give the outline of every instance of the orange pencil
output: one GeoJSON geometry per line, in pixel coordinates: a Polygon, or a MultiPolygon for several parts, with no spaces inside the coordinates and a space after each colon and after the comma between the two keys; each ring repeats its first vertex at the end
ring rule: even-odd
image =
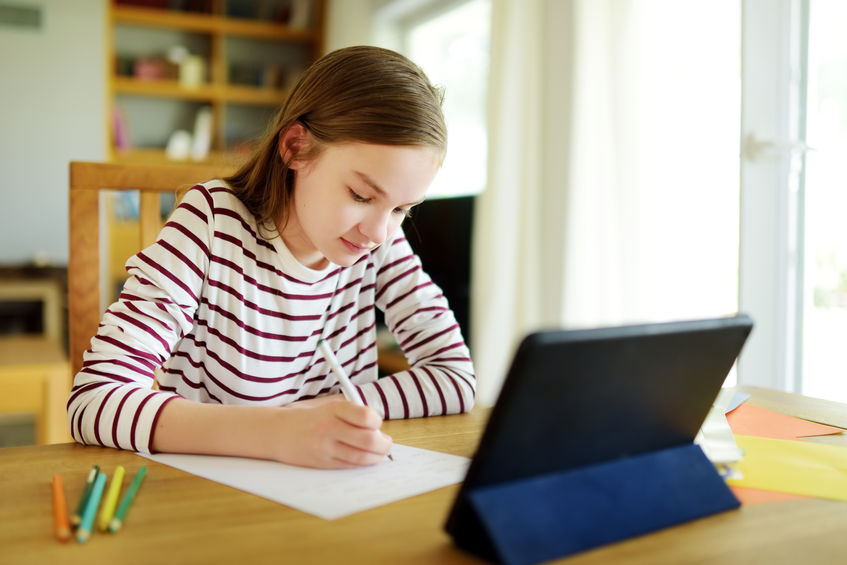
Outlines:
{"type": "Polygon", "coordinates": [[[70,538],[71,533],[68,516],[66,501],[62,479],[60,475],[54,474],[52,481],[53,503],[55,530],[56,537],[63,542],[67,542],[70,538]]]}

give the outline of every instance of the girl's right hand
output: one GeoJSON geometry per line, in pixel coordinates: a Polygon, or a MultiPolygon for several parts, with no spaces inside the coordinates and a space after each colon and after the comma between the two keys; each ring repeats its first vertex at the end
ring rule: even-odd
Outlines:
{"type": "Polygon", "coordinates": [[[372,409],[347,402],[341,394],[296,403],[279,409],[278,423],[270,439],[270,450],[272,458],[288,464],[319,468],[348,468],[376,464],[386,457],[392,447],[392,439],[380,431],[383,419],[372,409]]]}

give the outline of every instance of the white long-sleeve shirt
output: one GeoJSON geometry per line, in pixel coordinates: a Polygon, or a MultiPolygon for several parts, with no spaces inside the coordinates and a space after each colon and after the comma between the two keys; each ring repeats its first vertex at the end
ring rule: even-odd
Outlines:
{"type": "Polygon", "coordinates": [[[165,403],[178,396],[199,402],[280,406],[337,390],[337,381],[316,347],[320,338],[328,342],[364,401],[385,418],[406,418],[465,412],[473,406],[475,386],[473,367],[458,324],[439,288],[428,277],[401,231],[347,269],[333,264],[320,271],[306,268],[295,259],[279,236],[264,239],[253,216],[223,181],[211,181],[188,191],[153,244],[127,261],[129,277],[119,298],[107,310],[75,379],[67,406],[71,435],[79,442],[149,452],[156,421],[165,403]],[[385,313],[385,319],[413,368],[378,380],[375,316],[375,305],[385,313]]]}

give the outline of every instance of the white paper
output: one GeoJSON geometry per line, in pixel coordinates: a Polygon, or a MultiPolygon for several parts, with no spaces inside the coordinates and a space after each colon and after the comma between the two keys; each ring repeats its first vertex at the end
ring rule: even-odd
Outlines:
{"type": "Polygon", "coordinates": [[[323,470],[298,467],[270,461],[236,457],[175,454],[139,455],[169,466],[242,490],[329,520],[338,518],[460,482],[464,479],[470,459],[463,457],[396,444],[392,448],[393,461],[387,459],[373,466],[341,470],[323,470]]]}
{"type": "Polygon", "coordinates": [[[723,404],[716,403],[711,409],[706,418],[694,441],[701,447],[707,457],[714,463],[730,463],[739,461],[743,458],[743,454],[737,444],[724,412],[723,404]]]}

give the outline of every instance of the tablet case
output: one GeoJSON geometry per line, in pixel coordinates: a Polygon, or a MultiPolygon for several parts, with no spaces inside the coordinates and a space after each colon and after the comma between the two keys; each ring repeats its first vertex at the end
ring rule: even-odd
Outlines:
{"type": "Polygon", "coordinates": [[[578,469],[469,490],[465,493],[482,536],[474,545],[480,547],[481,553],[498,562],[514,565],[537,563],[585,550],[726,510],[737,508],[740,504],[697,445],[690,444],[578,469]]]}
{"type": "Polygon", "coordinates": [[[571,331],[555,330],[529,334],[518,348],[502,390],[445,526],[457,545],[488,560],[509,563],[533,563],[576,552],[738,506],[737,501],[693,440],[753,326],[748,316],[740,315],[728,318],[571,331]]]}

